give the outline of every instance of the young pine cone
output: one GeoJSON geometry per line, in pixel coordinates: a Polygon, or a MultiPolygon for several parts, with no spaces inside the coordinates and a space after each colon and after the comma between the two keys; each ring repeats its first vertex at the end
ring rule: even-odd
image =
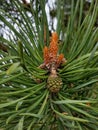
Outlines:
{"type": "Polygon", "coordinates": [[[47,83],[47,87],[50,91],[51,92],[55,93],[59,92],[62,87],[63,83],[61,78],[60,77],[56,75],[54,76],[50,75],[48,78],[47,83]]]}

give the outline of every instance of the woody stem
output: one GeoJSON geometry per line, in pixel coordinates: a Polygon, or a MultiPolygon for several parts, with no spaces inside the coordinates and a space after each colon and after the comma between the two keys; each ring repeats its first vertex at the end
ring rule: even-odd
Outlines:
{"type": "Polygon", "coordinates": [[[58,75],[57,74],[56,68],[54,64],[52,64],[50,70],[50,75],[54,77],[58,75]]]}

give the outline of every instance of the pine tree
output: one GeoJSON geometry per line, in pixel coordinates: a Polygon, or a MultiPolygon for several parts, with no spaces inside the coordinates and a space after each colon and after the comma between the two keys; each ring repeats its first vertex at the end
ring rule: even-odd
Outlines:
{"type": "Polygon", "coordinates": [[[89,9],[84,18],[83,17],[84,0],[80,0],[76,1],[72,0],[71,7],[71,13],[68,19],[67,27],[65,26],[64,21],[64,1],[57,1],[57,11],[56,15],[57,19],[57,26],[55,31],[49,36],[49,29],[45,7],[45,0],[36,1],[36,9],[30,5],[30,10],[31,15],[29,15],[27,11],[19,0],[15,1],[12,1],[14,6],[23,22],[21,23],[16,19],[9,14],[3,9],[0,9],[0,19],[11,31],[12,35],[9,39],[0,37],[1,42],[7,46],[6,51],[2,49],[0,51],[0,128],[7,130],[98,130],[98,95],[97,97],[98,89],[97,85],[98,79],[98,37],[98,28],[94,25],[98,17],[98,4],[97,0],[92,2],[89,9]],[[11,22],[15,22],[16,26],[12,26],[11,22]],[[63,42],[59,46],[59,41],[63,42]],[[40,13],[39,10],[39,4],[40,6],[40,13]]]}

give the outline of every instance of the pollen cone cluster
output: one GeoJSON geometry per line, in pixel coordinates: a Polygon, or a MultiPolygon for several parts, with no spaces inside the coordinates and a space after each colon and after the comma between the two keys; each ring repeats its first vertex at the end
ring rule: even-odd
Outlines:
{"type": "Polygon", "coordinates": [[[57,71],[57,70],[60,66],[60,65],[66,61],[63,54],[58,54],[58,48],[59,50],[58,45],[58,36],[56,32],[52,33],[52,35],[49,47],[45,46],[43,50],[44,63],[41,65],[41,68],[47,69],[50,73],[48,78],[47,81],[47,87],[50,91],[54,93],[59,92],[59,91],[62,87],[63,83],[61,78],[58,76],[57,71]]]}
{"type": "Polygon", "coordinates": [[[51,67],[54,63],[55,67],[56,70],[59,66],[60,66],[64,59],[64,55],[62,54],[58,54],[58,36],[56,32],[52,33],[51,41],[49,47],[49,49],[46,45],[43,50],[44,63],[44,67],[49,70],[50,68],[51,70],[51,67]]]}

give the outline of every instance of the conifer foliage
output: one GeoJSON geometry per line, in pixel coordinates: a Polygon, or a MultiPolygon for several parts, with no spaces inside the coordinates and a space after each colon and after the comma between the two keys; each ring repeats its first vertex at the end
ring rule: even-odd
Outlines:
{"type": "Polygon", "coordinates": [[[33,7],[31,2],[29,5],[30,6],[29,10],[25,9],[21,1],[17,0],[18,1],[11,1],[15,9],[18,12],[19,18],[23,21],[21,22],[14,17],[7,13],[4,9],[0,9],[0,21],[4,23],[11,31],[9,38],[0,37],[1,43],[7,46],[6,51],[0,48],[0,129],[7,130],[98,130],[98,89],[97,85],[98,79],[98,29],[95,25],[96,21],[98,17],[98,4],[97,0],[93,1],[92,2],[88,11],[84,18],[83,16],[84,0],[71,0],[71,13],[68,19],[67,27],[65,26],[64,21],[65,14],[64,7],[65,9],[64,0],[57,0],[57,10],[56,14],[57,22],[57,26],[54,32],[51,30],[53,32],[51,38],[49,35],[49,27],[47,19],[47,15],[45,9],[46,0],[36,1],[33,7]],[[16,25],[10,24],[14,22],[16,25]],[[61,44],[58,42],[61,41],[61,44]]]}

